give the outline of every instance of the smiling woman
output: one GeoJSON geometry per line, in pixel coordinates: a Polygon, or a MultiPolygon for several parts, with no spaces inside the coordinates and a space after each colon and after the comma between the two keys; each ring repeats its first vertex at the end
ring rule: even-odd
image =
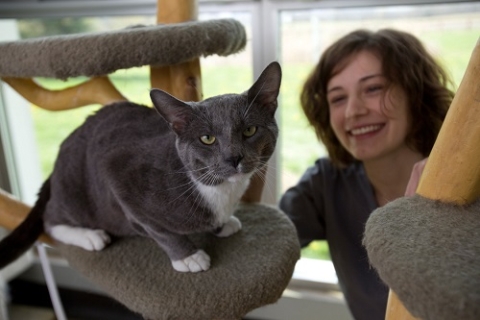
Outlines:
{"type": "Polygon", "coordinates": [[[333,264],[348,305],[355,319],[384,319],[388,289],[369,265],[365,249],[361,243],[365,222],[374,209],[404,195],[414,165],[428,155],[454,94],[447,88],[448,78],[420,42],[411,34],[391,29],[383,29],[376,32],[360,30],[349,33],[327,48],[303,87],[301,98],[303,110],[329,154],[329,158],[321,158],[302,177],[297,185],[287,190],[280,202],[281,208],[289,215],[296,227],[301,244],[305,246],[316,239],[326,239],[329,245],[333,264]],[[418,131],[418,123],[426,124],[418,131]],[[418,120],[419,109],[423,111],[418,120]]]}

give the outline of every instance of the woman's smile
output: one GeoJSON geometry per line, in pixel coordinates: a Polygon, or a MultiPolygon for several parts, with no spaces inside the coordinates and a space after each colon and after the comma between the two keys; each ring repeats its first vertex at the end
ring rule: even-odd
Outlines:
{"type": "Polygon", "coordinates": [[[353,129],[347,131],[349,135],[358,138],[367,137],[375,134],[379,132],[384,126],[384,124],[374,124],[370,125],[360,126],[353,129]]]}

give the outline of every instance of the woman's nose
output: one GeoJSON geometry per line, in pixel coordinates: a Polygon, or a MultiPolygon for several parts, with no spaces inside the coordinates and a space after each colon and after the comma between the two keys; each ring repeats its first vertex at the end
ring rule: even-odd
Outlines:
{"type": "Polygon", "coordinates": [[[351,96],[348,100],[347,105],[345,112],[345,117],[348,118],[354,117],[366,114],[368,112],[368,108],[366,106],[364,100],[359,97],[355,96],[351,96]]]}

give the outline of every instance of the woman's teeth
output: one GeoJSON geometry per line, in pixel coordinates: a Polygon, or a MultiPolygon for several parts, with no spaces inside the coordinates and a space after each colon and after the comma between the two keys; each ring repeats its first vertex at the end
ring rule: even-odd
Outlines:
{"type": "Polygon", "coordinates": [[[363,127],[354,129],[353,128],[350,132],[353,136],[360,135],[375,131],[379,130],[382,126],[383,125],[371,125],[363,127]]]}

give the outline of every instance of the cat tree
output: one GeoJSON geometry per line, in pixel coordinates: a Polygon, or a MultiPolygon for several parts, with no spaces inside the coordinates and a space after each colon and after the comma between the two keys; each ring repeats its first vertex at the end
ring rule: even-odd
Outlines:
{"type": "MultiPolygon", "coordinates": [[[[147,319],[239,319],[252,309],[277,301],[290,280],[295,264],[299,257],[299,246],[294,227],[287,217],[274,207],[254,203],[241,205],[236,213],[243,225],[242,232],[223,240],[209,235],[199,235],[191,239],[208,252],[212,259],[212,269],[198,274],[186,274],[173,271],[168,258],[149,238],[127,238],[117,241],[101,252],[90,252],[60,244],[53,244],[70,265],[111,296],[147,319]]],[[[110,82],[107,74],[119,69],[150,65],[151,86],[162,89],[183,100],[196,102],[202,98],[201,72],[199,57],[214,54],[225,56],[239,51],[245,46],[246,37],[243,25],[232,19],[197,21],[197,2],[192,0],[158,0],[157,25],[100,33],[50,37],[39,39],[0,43],[0,78],[31,102],[41,108],[55,111],[79,107],[93,103],[106,104],[127,99],[110,82]],[[64,79],[79,76],[91,77],[89,81],[62,91],[55,91],[42,88],[31,78],[40,76],[64,79]]],[[[29,207],[0,189],[0,225],[11,230],[21,223],[29,211],[29,207]]],[[[246,202],[260,201],[259,192],[252,190],[243,197],[246,202]]],[[[53,243],[47,236],[42,241],[53,243]]]]}

